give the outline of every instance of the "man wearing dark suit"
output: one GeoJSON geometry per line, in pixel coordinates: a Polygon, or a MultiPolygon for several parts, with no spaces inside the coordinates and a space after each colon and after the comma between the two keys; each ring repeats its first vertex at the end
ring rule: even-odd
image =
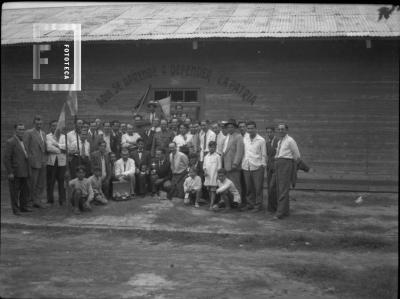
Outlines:
{"type": "Polygon", "coordinates": [[[166,151],[164,148],[160,148],[155,151],[155,158],[153,159],[151,171],[151,190],[152,196],[158,196],[160,195],[159,191],[164,190],[162,191],[168,192],[169,190],[168,185],[170,184],[169,180],[171,179],[171,172],[170,163],[166,155],[166,151]]]}
{"type": "Polygon", "coordinates": [[[152,122],[151,127],[147,128],[141,135],[145,142],[145,144],[144,148],[146,151],[150,151],[150,154],[153,147],[153,143],[155,142],[155,137],[154,137],[157,130],[161,130],[159,127],[159,121],[156,117],[153,121],[153,124],[152,122]]]}
{"type": "Polygon", "coordinates": [[[275,135],[275,128],[272,126],[266,128],[267,138],[266,137],[267,160],[267,168],[266,166],[267,174],[268,197],[268,203],[267,210],[270,212],[276,212],[277,206],[276,200],[272,200],[276,197],[276,185],[273,185],[272,182],[274,162],[274,158],[276,154],[277,147],[279,139],[275,135]]]}
{"type": "Polygon", "coordinates": [[[137,141],[137,150],[132,153],[132,157],[135,161],[136,173],[136,193],[142,195],[146,193],[146,185],[149,186],[150,184],[150,180],[149,176],[151,163],[151,156],[150,152],[145,150],[144,147],[145,144],[143,139],[139,138],[137,141]]]}
{"type": "Polygon", "coordinates": [[[41,130],[42,124],[42,119],[40,115],[36,115],[34,118],[34,128],[26,131],[23,138],[26,149],[28,154],[28,158],[31,170],[30,182],[31,198],[29,202],[33,207],[40,208],[46,208],[41,202],[41,197],[43,193],[45,187],[47,159],[47,153],[46,136],[45,132],[41,130]]]}
{"type": "Polygon", "coordinates": [[[225,140],[222,152],[222,158],[223,166],[227,172],[226,177],[232,181],[239,192],[240,193],[242,189],[241,182],[241,164],[244,153],[244,144],[242,135],[237,131],[238,127],[234,119],[230,119],[225,125],[227,129],[227,135],[225,140]]]}
{"type": "Polygon", "coordinates": [[[27,202],[29,194],[29,190],[28,181],[30,169],[26,148],[23,142],[23,137],[25,129],[24,124],[17,124],[14,126],[15,130],[15,135],[7,140],[3,159],[8,177],[11,203],[12,210],[15,215],[20,215],[20,212],[28,212],[32,211],[27,207],[27,202]]]}
{"type": "Polygon", "coordinates": [[[91,122],[90,123],[90,128],[88,131],[88,137],[87,139],[90,144],[90,151],[93,152],[98,150],[98,145],[100,140],[101,142],[102,138],[102,134],[98,134],[96,129],[97,127],[96,123],[97,122],[93,121],[91,122]]]}
{"type": "Polygon", "coordinates": [[[111,169],[110,158],[106,151],[106,143],[104,140],[100,140],[98,146],[99,150],[91,153],[90,158],[91,165],[91,169],[101,168],[102,191],[107,198],[108,200],[111,196],[110,195],[110,191],[111,169]]]}
{"type": "Polygon", "coordinates": [[[106,149],[107,153],[112,152],[118,153],[120,150],[120,142],[118,145],[118,141],[116,137],[113,133],[111,127],[111,123],[109,122],[104,122],[103,128],[103,132],[102,136],[104,141],[106,141],[106,149]]]}
{"type": "Polygon", "coordinates": [[[115,151],[116,149],[116,152],[115,152],[118,159],[120,158],[120,154],[122,137],[122,133],[120,130],[120,122],[117,120],[115,120],[111,122],[112,128],[112,134],[114,139],[114,143],[113,146],[115,151]]]}

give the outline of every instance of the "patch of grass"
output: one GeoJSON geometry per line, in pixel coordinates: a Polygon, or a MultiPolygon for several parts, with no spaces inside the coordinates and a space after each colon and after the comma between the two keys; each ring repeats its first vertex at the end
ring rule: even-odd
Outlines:
{"type": "Polygon", "coordinates": [[[273,267],[291,278],[309,283],[314,283],[323,289],[330,289],[330,293],[351,298],[374,298],[386,299],[397,298],[397,294],[398,288],[397,284],[398,272],[398,267],[393,265],[384,265],[369,267],[359,270],[348,269],[323,263],[315,264],[280,264],[273,267]]]}

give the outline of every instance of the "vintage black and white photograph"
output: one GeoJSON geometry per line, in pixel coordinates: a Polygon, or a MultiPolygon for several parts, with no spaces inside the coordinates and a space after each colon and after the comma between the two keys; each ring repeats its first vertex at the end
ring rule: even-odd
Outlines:
{"type": "Polygon", "coordinates": [[[393,299],[398,297],[399,64],[400,6],[396,4],[362,4],[207,2],[3,2],[1,13],[1,217],[0,298],[99,299],[121,298],[190,299],[393,299]]]}

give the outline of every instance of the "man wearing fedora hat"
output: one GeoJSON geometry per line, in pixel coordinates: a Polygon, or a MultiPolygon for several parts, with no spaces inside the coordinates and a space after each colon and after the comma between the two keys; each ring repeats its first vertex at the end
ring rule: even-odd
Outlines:
{"type": "Polygon", "coordinates": [[[237,131],[238,125],[234,119],[229,119],[225,124],[227,134],[224,143],[222,151],[222,157],[223,167],[227,172],[226,176],[232,181],[240,194],[241,188],[240,176],[241,164],[244,153],[244,147],[243,138],[241,134],[237,131]]]}

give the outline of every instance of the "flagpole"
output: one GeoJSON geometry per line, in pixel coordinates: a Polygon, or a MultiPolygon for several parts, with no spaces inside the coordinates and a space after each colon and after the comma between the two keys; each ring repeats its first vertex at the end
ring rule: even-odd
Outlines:
{"type": "MultiPolygon", "coordinates": [[[[71,171],[70,170],[70,166],[69,159],[67,135],[66,120],[65,123],[65,130],[64,134],[65,140],[66,158],[66,175],[64,176],[65,180],[66,201],[66,205],[67,207],[71,207],[70,204],[69,187],[69,183],[68,183],[70,176],[71,171]]],[[[65,117],[66,119],[66,114],[65,117]]]]}

